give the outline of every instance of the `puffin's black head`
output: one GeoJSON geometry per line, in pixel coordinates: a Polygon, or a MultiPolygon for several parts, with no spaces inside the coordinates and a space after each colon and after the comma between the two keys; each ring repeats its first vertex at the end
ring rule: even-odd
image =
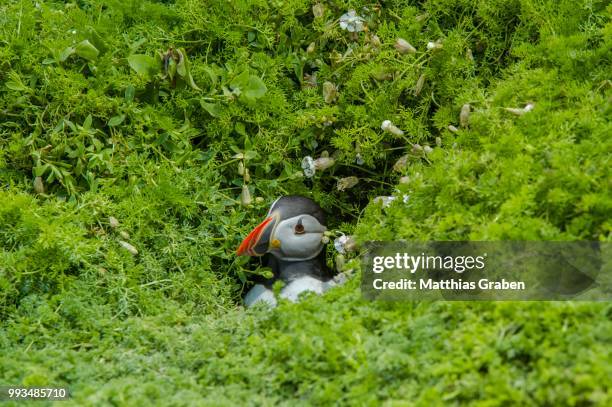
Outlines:
{"type": "Polygon", "coordinates": [[[298,261],[310,259],[318,255],[323,248],[322,237],[326,230],[324,213],[320,206],[310,199],[299,196],[286,196],[278,199],[273,203],[265,220],[254,229],[243,241],[237,251],[238,255],[260,256],[269,253],[280,259],[290,261],[298,261]]]}

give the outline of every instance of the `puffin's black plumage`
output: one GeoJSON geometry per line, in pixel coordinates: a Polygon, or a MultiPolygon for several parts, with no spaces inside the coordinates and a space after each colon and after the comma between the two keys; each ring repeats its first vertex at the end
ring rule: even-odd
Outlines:
{"type": "Polygon", "coordinates": [[[308,214],[316,218],[322,226],[326,226],[326,217],[322,208],[311,199],[297,195],[290,195],[288,196],[284,196],[276,200],[272,205],[270,209],[270,213],[279,210],[281,215],[281,218],[286,219],[296,216],[308,214]]]}
{"type": "Polygon", "coordinates": [[[325,251],[322,251],[318,256],[312,259],[296,262],[289,262],[278,259],[270,254],[266,254],[263,259],[265,266],[271,268],[274,277],[267,279],[260,275],[255,281],[268,287],[271,287],[275,281],[280,279],[285,282],[289,282],[304,276],[310,276],[323,281],[328,281],[334,277],[332,270],[327,265],[325,251]]]}

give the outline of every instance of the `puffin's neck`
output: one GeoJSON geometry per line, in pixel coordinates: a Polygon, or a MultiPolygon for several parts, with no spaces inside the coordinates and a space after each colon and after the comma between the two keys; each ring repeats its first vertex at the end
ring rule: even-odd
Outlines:
{"type": "Polygon", "coordinates": [[[325,251],[321,251],[321,253],[312,259],[297,261],[289,261],[277,259],[278,273],[278,277],[285,282],[289,282],[301,277],[308,276],[316,278],[324,281],[329,280],[332,276],[326,265],[325,258],[325,251]]]}

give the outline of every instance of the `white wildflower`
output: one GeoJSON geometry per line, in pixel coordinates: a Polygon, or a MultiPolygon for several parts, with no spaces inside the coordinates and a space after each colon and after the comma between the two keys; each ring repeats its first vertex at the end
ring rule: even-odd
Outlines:
{"type": "Polygon", "coordinates": [[[349,32],[359,32],[364,30],[364,24],[365,20],[361,16],[357,15],[355,10],[349,10],[348,12],[341,16],[339,21],[340,23],[340,27],[345,30],[349,32]]]}
{"type": "Polygon", "coordinates": [[[392,202],[398,198],[394,196],[379,196],[374,198],[373,202],[376,203],[381,203],[383,208],[386,208],[391,205],[392,202]]]}
{"type": "Polygon", "coordinates": [[[355,157],[355,163],[358,165],[363,165],[365,162],[362,157],[360,153],[357,153],[355,157]]]}
{"type": "Polygon", "coordinates": [[[313,158],[311,156],[307,156],[303,158],[301,165],[304,172],[304,174],[307,178],[311,178],[315,175],[315,171],[316,171],[313,158]]]}
{"type": "Polygon", "coordinates": [[[342,235],[334,240],[334,246],[337,252],[344,255],[345,251],[346,253],[345,246],[349,239],[349,237],[343,234],[342,235]]]}

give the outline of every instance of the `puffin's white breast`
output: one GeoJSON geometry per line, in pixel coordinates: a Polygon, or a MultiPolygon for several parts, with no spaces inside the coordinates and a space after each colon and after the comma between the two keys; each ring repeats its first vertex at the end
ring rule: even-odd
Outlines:
{"type": "Polygon", "coordinates": [[[332,282],[324,282],[318,279],[308,276],[303,276],[292,281],[283,288],[280,293],[280,296],[293,302],[297,301],[301,293],[309,291],[321,294],[328,290],[331,286],[336,285],[332,282]]]}

